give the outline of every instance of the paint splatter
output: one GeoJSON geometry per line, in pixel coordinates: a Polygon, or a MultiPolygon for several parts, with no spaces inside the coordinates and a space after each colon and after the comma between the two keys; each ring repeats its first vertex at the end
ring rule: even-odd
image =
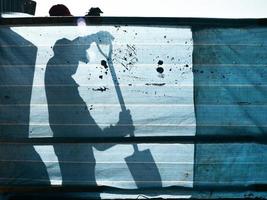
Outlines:
{"type": "Polygon", "coordinates": [[[107,63],[105,60],[101,60],[101,64],[106,70],[108,68],[107,63]]]}
{"type": "Polygon", "coordinates": [[[114,51],[113,57],[114,57],[113,61],[115,61],[121,64],[126,70],[130,70],[138,61],[137,52],[136,54],[136,49],[135,45],[133,45],[127,44],[126,47],[117,49],[115,50],[114,51]]]}
{"type": "Polygon", "coordinates": [[[101,87],[96,89],[95,88],[91,89],[94,91],[98,91],[103,92],[110,89],[106,88],[107,87],[101,87]]]}
{"type": "Polygon", "coordinates": [[[144,85],[149,86],[164,86],[166,84],[164,83],[147,83],[144,85]]]}
{"type": "Polygon", "coordinates": [[[164,71],[165,70],[161,67],[159,67],[156,69],[158,73],[162,74],[164,71]]]}
{"type": "Polygon", "coordinates": [[[163,61],[161,60],[159,60],[158,63],[158,65],[163,65],[163,61]]]}

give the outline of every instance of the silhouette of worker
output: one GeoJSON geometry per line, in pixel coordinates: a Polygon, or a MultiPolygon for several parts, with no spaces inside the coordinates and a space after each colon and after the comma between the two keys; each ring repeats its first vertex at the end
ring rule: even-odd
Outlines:
{"type": "Polygon", "coordinates": [[[89,12],[84,16],[99,16],[103,13],[101,9],[98,7],[93,7],[91,8],[90,8],[89,12]]]}
{"type": "Polygon", "coordinates": [[[65,5],[61,4],[56,4],[58,5],[54,5],[50,8],[49,13],[50,16],[72,16],[72,15],[69,10],[65,5]]]}
{"type": "MultiPolygon", "coordinates": [[[[75,74],[78,67],[79,61],[86,63],[90,61],[86,51],[93,42],[107,43],[109,42],[107,38],[112,37],[108,32],[98,32],[98,33],[83,37],[79,37],[73,40],[71,40],[64,38],[57,41],[53,47],[54,55],[47,64],[45,75],[45,87],[48,105],[49,117],[49,123],[55,137],[71,138],[94,137],[108,137],[125,136],[134,130],[132,119],[129,110],[119,113],[119,120],[117,124],[113,126],[110,126],[102,130],[91,116],[86,104],[80,95],[78,89],[79,86],[71,76],[75,74]]],[[[92,186],[96,186],[95,173],[95,160],[92,147],[102,151],[114,145],[115,144],[100,144],[96,145],[92,144],[57,144],[53,146],[58,159],[62,177],[62,185],[83,184],[92,186]]]]}

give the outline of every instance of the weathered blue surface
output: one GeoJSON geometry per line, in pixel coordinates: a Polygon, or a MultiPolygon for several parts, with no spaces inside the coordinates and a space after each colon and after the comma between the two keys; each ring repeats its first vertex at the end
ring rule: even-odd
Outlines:
{"type": "MultiPolygon", "coordinates": [[[[243,28],[212,28],[194,29],[178,27],[101,26],[77,27],[70,26],[50,27],[0,27],[0,34],[0,91],[1,115],[0,138],[10,142],[3,143],[0,148],[0,186],[22,186],[37,185],[47,187],[51,185],[76,186],[106,186],[110,188],[101,188],[102,192],[78,193],[82,197],[123,198],[140,198],[144,195],[150,197],[174,198],[255,197],[266,197],[266,193],[262,192],[267,180],[266,168],[267,166],[266,145],[248,141],[223,142],[189,143],[171,143],[170,136],[206,136],[227,138],[233,136],[239,137],[250,136],[263,139],[266,131],[266,71],[267,59],[266,28],[249,27],[243,28]],[[103,64],[104,59],[94,42],[89,48],[87,44],[77,42],[85,36],[91,36],[101,30],[109,32],[115,39],[113,43],[113,61],[127,109],[131,110],[132,124],[126,113],[120,118],[121,110],[110,72],[103,64]],[[119,138],[132,130],[133,125],[135,137],[146,136],[146,142],[137,145],[141,153],[130,159],[134,152],[133,144],[116,144],[108,142],[110,138],[119,138]],[[38,138],[41,143],[43,137],[62,138],[61,143],[52,145],[35,145],[15,142],[23,138],[38,138]],[[101,144],[89,143],[68,143],[65,137],[74,138],[86,137],[103,138],[107,141],[101,144]],[[150,143],[149,138],[153,139],[158,136],[162,136],[165,143],[150,143]],[[84,45],[90,58],[90,62],[84,63],[86,57],[84,45]],[[137,170],[131,171],[127,161],[135,165],[137,170]],[[112,124],[115,131],[104,131],[112,124]],[[151,178],[154,172],[155,177],[159,174],[161,178],[151,178]],[[137,188],[141,184],[146,188],[137,188]],[[135,174],[141,175],[136,179],[135,174]]],[[[108,52],[108,48],[102,46],[104,52],[108,52]]]]}
{"type": "MultiPolygon", "coordinates": [[[[267,28],[222,29],[215,28],[213,29],[207,29],[197,30],[193,33],[194,43],[193,65],[194,73],[195,103],[196,112],[197,130],[196,135],[226,136],[240,136],[265,137],[267,116],[266,113],[266,82],[267,46],[266,42],[267,34],[267,28]]],[[[266,184],[267,177],[267,173],[265,169],[267,165],[267,160],[266,153],[267,149],[265,144],[247,143],[231,143],[225,144],[196,144],[194,185],[197,187],[203,186],[225,188],[251,187],[258,188],[262,185],[266,184]]]]}

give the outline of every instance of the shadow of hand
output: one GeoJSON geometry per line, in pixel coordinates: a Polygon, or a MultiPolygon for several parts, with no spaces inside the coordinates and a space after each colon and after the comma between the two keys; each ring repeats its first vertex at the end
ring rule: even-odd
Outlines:
{"type": "Polygon", "coordinates": [[[123,131],[122,131],[124,134],[125,135],[129,134],[132,135],[134,134],[135,127],[133,126],[133,122],[132,117],[130,113],[130,110],[125,110],[127,111],[121,111],[119,114],[119,119],[118,126],[120,126],[123,131]]]}
{"type": "Polygon", "coordinates": [[[109,32],[105,31],[100,31],[96,33],[97,38],[96,39],[96,43],[98,44],[105,45],[109,45],[113,43],[111,42],[115,39],[114,38],[109,32]]]}

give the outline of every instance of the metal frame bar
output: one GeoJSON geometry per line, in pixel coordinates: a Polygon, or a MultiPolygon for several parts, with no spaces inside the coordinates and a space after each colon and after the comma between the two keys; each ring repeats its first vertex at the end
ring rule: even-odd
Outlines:
{"type": "Polygon", "coordinates": [[[193,28],[212,28],[216,27],[229,28],[262,26],[267,27],[267,18],[257,19],[236,19],[202,18],[173,18],[152,17],[27,17],[23,18],[0,18],[0,26],[60,26],[77,25],[77,19],[84,18],[88,26],[89,25],[110,25],[117,26],[121,25],[142,26],[189,26],[193,28]]]}
{"type": "Polygon", "coordinates": [[[267,138],[264,136],[256,136],[258,135],[253,136],[237,135],[238,136],[230,135],[209,135],[211,136],[203,135],[197,135],[193,136],[170,136],[140,137],[142,136],[136,137],[107,137],[103,138],[95,137],[81,137],[83,138],[71,137],[66,138],[64,137],[51,137],[29,138],[20,138],[8,139],[0,138],[0,144],[20,144],[43,145],[48,145],[64,143],[73,144],[77,143],[86,144],[101,144],[106,143],[114,144],[112,143],[121,144],[140,144],[144,143],[165,144],[174,144],[178,143],[187,144],[213,144],[236,143],[248,143],[267,144],[267,138]]]}

